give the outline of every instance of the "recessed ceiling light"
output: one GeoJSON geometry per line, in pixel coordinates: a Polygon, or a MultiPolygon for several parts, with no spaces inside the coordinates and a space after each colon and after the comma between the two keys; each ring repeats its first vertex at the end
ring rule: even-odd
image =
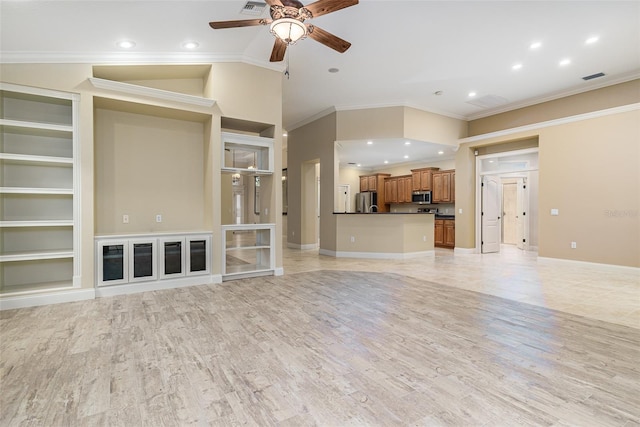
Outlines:
{"type": "Polygon", "coordinates": [[[406,146],[411,145],[411,142],[410,141],[406,141],[404,144],[404,145],[408,145],[406,146]]]}
{"type": "Polygon", "coordinates": [[[384,160],[384,164],[388,164],[390,162],[388,160],[384,160]]]}
{"type": "Polygon", "coordinates": [[[328,71],[330,73],[338,73],[339,71],[339,69],[337,68],[329,68],[328,71]]]}
{"type": "Polygon", "coordinates": [[[477,94],[478,93],[471,91],[473,92],[469,92],[468,96],[471,97],[475,97],[477,94]]]}
{"type": "Polygon", "coordinates": [[[359,163],[355,166],[360,167],[361,167],[361,163],[360,165],[359,163]]]}
{"type": "Polygon", "coordinates": [[[444,153],[444,151],[438,151],[439,156],[440,155],[443,155],[444,153]]]}
{"type": "Polygon", "coordinates": [[[568,58],[566,58],[562,60],[559,63],[560,66],[566,66],[570,64],[571,62],[572,61],[568,58]]]}
{"type": "Polygon", "coordinates": [[[185,42],[181,45],[186,49],[196,49],[199,45],[199,43],[194,41],[188,41],[186,42],[185,42]]]}
{"type": "Polygon", "coordinates": [[[408,159],[410,157],[408,155],[404,155],[404,159],[408,159]]]}
{"type": "Polygon", "coordinates": [[[586,39],[585,43],[587,44],[591,44],[596,43],[599,39],[599,37],[597,36],[593,36],[586,39]]]}
{"type": "Polygon", "coordinates": [[[534,42],[530,45],[530,49],[534,50],[540,48],[542,45],[542,43],[537,41],[538,42],[534,42]]]}
{"type": "Polygon", "coordinates": [[[371,141],[367,141],[367,145],[371,145],[374,143],[371,141]]]}
{"type": "Polygon", "coordinates": [[[128,49],[133,48],[136,44],[135,42],[128,40],[123,40],[118,42],[117,41],[117,46],[124,49],[128,49]]]}
{"type": "Polygon", "coordinates": [[[521,69],[523,65],[520,63],[516,63],[518,64],[514,64],[512,67],[513,70],[517,70],[521,69]]]}

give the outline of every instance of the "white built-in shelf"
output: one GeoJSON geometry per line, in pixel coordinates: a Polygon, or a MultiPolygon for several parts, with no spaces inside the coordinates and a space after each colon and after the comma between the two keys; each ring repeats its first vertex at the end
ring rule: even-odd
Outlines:
{"type": "Polygon", "coordinates": [[[8,153],[0,153],[0,160],[29,163],[38,164],[49,164],[66,165],[73,166],[73,159],[64,157],[43,156],[35,155],[16,154],[8,153]]]}
{"type": "Polygon", "coordinates": [[[224,173],[237,173],[245,175],[271,175],[273,171],[266,170],[254,169],[236,168],[232,168],[224,167],[220,169],[224,173]]]}
{"type": "Polygon", "coordinates": [[[0,262],[30,261],[39,260],[73,258],[74,254],[72,250],[56,250],[54,251],[35,251],[15,253],[3,255],[0,255],[0,262]]]}
{"type": "Polygon", "coordinates": [[[73,189],[63,188],[44,188],[22,187],[0,187],[0,194],[39,194],[62,195],[73,195],[74,192],[73,189]]]}
{"type": "Polygon", "coordinates": [[[4,228],[39,227],[73,227],[75,221],[71,220],[47,220],[43,221],[0,221],[0,228],[4,228]]]}
{"type": "Polygon", "coordinates": [[[19,128],[26,129],[33,129],[53,131],[60,132],[73,132],[73,126],[69,125],[64,125],[49,123],[31,122],[6,119],[0,119],[0,126],[19,128]]]}
{"type": "Polygon", "coordinates": [[[122,82],[94,77],[90,77],[89,80],[94,87],[101,89],[132,95],[142,96],[153,99],[177,102],[202,107],[212,107],[216,101],[212,99],[170,91],[122,82]]]}

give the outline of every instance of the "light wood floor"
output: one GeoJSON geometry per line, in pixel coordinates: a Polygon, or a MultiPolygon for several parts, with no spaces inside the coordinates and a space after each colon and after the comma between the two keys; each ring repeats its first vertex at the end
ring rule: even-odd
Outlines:
{"type": "Polygon", "coordinates": [[[434,258],[402,261],[345,260],[317,256],[317,252],[285,250],[285,276],[267,277],[25,309],[0,312],[0,426],[143,425],[281,425],[285,426],[402,425],[503,426],[521,425],[640,426],[640,340],[638,272],[544,261],[530,254],[506,250],[494,256],[455,255],[440,249],[434,258]]]}

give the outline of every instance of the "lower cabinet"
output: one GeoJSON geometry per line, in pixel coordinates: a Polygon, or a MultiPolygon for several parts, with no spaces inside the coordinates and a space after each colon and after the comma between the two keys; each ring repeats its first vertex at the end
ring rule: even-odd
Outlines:
{"type": "Polygon", "coordinates": [[[434,224],[434,246],[438,247],[451,248],[455,248],[455,220],[449,219],[435,219],[434,224]]]}
{"type": "Polygon", "coordinates": [[[199,234],[183,235],[165,235],[101,237],[96,238],[97,270],[96,284],[98,287],[127,284],[139,282],[152,282],[191,276],[210,274],[211,250],[211,234],[199,234]]]}

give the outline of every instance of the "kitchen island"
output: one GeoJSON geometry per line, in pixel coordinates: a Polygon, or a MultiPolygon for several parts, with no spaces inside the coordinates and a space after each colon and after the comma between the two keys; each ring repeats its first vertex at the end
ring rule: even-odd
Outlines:
{"type": "Polygon", "coordinates": [[[429,213],[334,213],[333,218],[336,228],[336,237],[335,242],[324,242],[329,244],[320,250],[320,254],[340,257],[391,259],[401,259],[425,256],[434,256],[434,215],[429,213]]]}

